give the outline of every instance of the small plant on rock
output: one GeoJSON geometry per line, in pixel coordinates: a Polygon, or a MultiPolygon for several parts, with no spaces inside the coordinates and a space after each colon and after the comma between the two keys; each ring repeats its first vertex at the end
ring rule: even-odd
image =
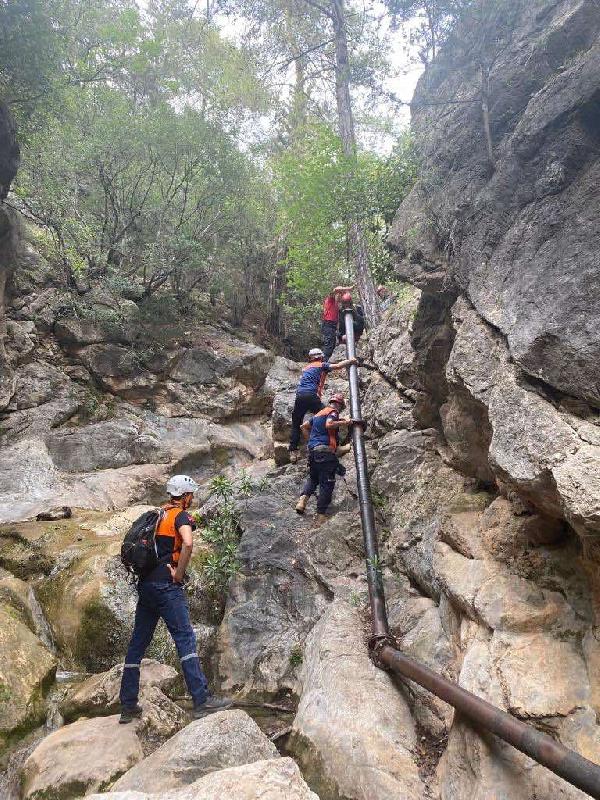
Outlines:
{"type": "Polygon", "coordinates": [[[298,645],[294,645],[290,653],[289,660],[290,666],[295,667],[300,666],[303,662],[303,654],[301,646],[297,644],[298,645]]]}

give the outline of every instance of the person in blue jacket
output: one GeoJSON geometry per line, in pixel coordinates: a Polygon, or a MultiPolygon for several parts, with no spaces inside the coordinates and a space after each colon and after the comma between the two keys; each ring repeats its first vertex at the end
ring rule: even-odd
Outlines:
{"type": "Polygon", "coordinates": [[[336,454],[339,441],[339,430],[357,424],[354,419],[340,419],[340,413],[345,406],[345,398],[340,394],[334,394],[326,407],[317,412],[311,420],[303,424],[302,429],[308,437],[309,463],[309,475],[303,487],[302,494],[295,507],[298,514],[304,514],[309,499],[318,487],[317,510],[317,524],[322,524],[326,519],[326,511],[332,499],[337,474],[344,474],[336,454]]]}
{"type": "Polygon", "coordinates": [[[301,437],[301,427],[304,417],[307,412],[315,413],[324,408],[321,397],[327,374],[331,371],[336,371],[357,363],[356,358],[348,359],[335,363],[330,363],[325,360],[323,351],[319,348],[314,348],[309,351],[309,362],[304,368],[296,392],[296,396],[292,416],[292,427],[289,446],[290,461],[296,464],[298,457],[298,450],[301,437]]]}

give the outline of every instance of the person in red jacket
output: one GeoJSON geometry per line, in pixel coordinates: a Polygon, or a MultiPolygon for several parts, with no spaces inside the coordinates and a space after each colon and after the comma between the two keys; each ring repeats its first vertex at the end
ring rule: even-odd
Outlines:
{"type": "Polygon", "coordinates": [[[322,347],[325,361],[329,360],[335,348],[340,308],[339,302],[342,295],[353,290],[355,286],[336,286],[325,298],[323,304],[322,323],[321,327],[322,343],[322,347]]]}

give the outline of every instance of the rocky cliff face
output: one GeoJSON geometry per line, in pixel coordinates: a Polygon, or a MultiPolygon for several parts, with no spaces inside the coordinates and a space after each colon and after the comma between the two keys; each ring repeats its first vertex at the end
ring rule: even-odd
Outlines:
{"type": "MultiPolygon", "coordinates": [[[[421,596],[391,599],[390,616],[402,646],[471,690],[554,735],[597,762],[600,732],[597,724],[597,571],[595,552],[600,531],[600,429],[598,381],[600,262],[600,194],[599,14],[596,2],[543,0],[518,4],[515,26],[492,32],[491,41],[501,42],[491,74],[490,111],[495,165],[489,163],[479,103],[461,102],[477,96],[478,64],[450,46],[421,79],[414,101],[415,136],[423,168],[421,180],[399,210],[391,236],[399,276],[415,286],[413,299],[390,313],[372,339],[373,359],[388,380],[378,388],[393,401],[396,386],[399,425],[379,439],[374,484],[388,499],[387,564],[405,574],[421,596]]],[[[442,798],[485,797],[521,798],[582,796],[494,739],[480,736],[431,698],[411,688],[416,718],[435,736],[449,737],[436,773],[442,798]]]]}

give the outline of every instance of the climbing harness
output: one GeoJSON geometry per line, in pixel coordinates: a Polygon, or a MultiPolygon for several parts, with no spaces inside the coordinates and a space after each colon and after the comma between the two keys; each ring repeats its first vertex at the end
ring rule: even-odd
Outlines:
{"type": "MultiPolygon", "coordinates": [[[[532,726],[517,719],[402,653],[390,633],[386,612],[385,597],[380,565],[374,512],[371,498],[363,426],[352,425],[352,436],[357,475],[358,495],[365,550],[372,625],[372,633],[369,644],[372,659],[377,666],[391,671],[420,685],[451,705],[474,724],[491,732],[594,798],[600,800],[600,766],[574,752],[532,726]]],[[[353,419],[362,419],[357,364],[349,366],[350,410],[353,419]]],[[[351,298],[343,303],[347,358],[354,358],[356,352],[351,298]]]]}

